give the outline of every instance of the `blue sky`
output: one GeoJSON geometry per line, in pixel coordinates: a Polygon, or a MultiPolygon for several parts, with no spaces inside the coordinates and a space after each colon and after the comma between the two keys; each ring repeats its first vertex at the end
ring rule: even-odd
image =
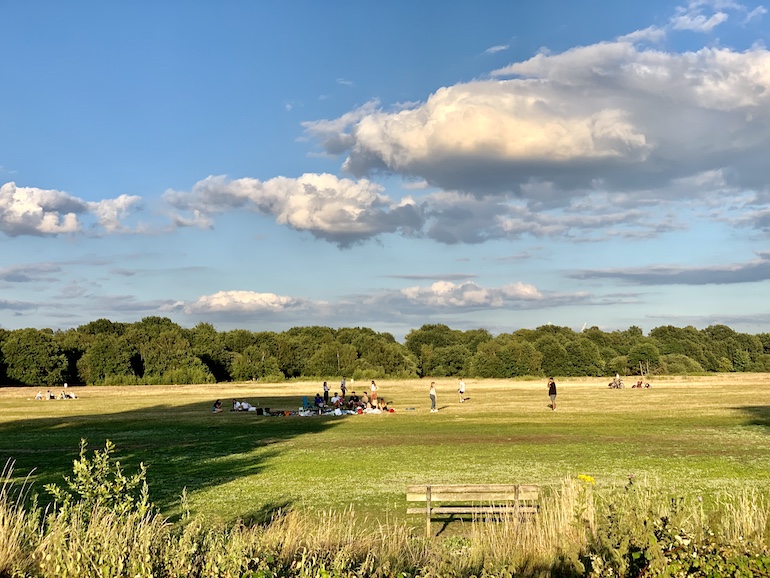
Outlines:
{"type": "Polygon", "coordinates": [[[282,330],[298,325],[367,326],[399,337],[428,322],[460,329],[483,327],[495,333],[552,323],[579,329],[585,324],[607,330],[724,323],[749,334],[770,328],[770,16],[762,4],[718,0],[683,2],[556,1],[526,2],[245,2],[0,2],[0,326],[66,329],[100,318],[131,322],[153,314],[165,316],[188,328],[204,320],[218,329],[282,330]]]}

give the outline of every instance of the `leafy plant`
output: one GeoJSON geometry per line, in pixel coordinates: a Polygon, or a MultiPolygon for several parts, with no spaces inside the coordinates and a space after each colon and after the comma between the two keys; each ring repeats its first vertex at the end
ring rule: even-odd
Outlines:
{"type": "Polygon", "coordinates": [[[65,485],[48,484],[43,487],[54,499],[61,512],[69,512],[76,503],[86,512],[98,506],[106,508],[119,516],[132,512],[142,516],[154,507],[149,501],[145,464],[140,463],[139,471],[131,475],[125,475],[119,461],[112,460],[112,455],[115,451],[115,446],[110,440],[106,440],[104,450],[94,450],[91,459],[87,455],[87,441],[81,438],[79,459],[73,461],[73,476],[64,476],[65,485]]]}

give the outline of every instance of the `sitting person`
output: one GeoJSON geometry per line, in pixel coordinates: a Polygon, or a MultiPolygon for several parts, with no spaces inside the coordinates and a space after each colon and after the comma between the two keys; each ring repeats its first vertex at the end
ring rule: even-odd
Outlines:
{"type": "Polygon", "coordinates": [[[77,397],[74,393],[70,393],[66,392],[64,393],[65,399],[77,399],[77,397]]]}
{"type": "Polygon", "coordinates": [[[242,401],[241,404],[241,411],[256,411],[256,407],[250,404],[250,403],[246,401],[242,401]]]}
{"type": "Polygon", "coordinates": [[[353,409],[357,407],[358,407],[360,400],[358,396],[356,395],[355,391],[353,391],[350,396],[348,401],[348,405],[349,409],[353,409]]]}
{"type": "Polygon", "coordinates": [[[369,406],[369,397],[365,391],[364,392],[360,399],[360,404],[365,408],[369,406]]]}
{"type": "Polygon", "coordinates": [[[325,407],[324,406],[324,400],[322,396],[321,395],[317,393],[314,400],[314,405],[319,408],[325,407]]]}
{"type": "Polygon", "coordinates": [[[233,406],[232,407],[232,411],[241,411],[242,409],[242,403],[233,398],[232,402],[233,406]]]}
{"type": "Polygon", "coordinates": [[[41,400],[43,399],[43,395],[41,391],[38,391],[35,397],[35,400],[41,400]]]}
{"type": "Polygon", "coordinates": [[[55,395],[49,390],[47,390],[46,395],[46,399],[49,400],[53,400],[55,399],[55,395]]]}
{"type": "Polygon", "coordinates": [[[334,394],[331,398],[330,400],[330,404],[335,408],[339,408],[342,404],[342,399],[338,394],[338,392],[334,392],[334,394]]]}
{"type": "Polygon", "coordinates": [[[218,413],[222,412],[222,405],[221,400],[217,399],[214,403],[212,407],[212,412],[214,413],[218,413]]]}

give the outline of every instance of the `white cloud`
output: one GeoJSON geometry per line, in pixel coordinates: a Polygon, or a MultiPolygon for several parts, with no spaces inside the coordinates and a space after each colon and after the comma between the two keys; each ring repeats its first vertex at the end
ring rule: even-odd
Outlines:
{"type": "Polygon", "coordinates": [[[249,291],[230,290],[232,291],[221,291],[214,294],[199,297],[195,302],[183,305],[184,312],[188,314],[221,312],[279,312],[293,308],[301,308],[306,306],[306,302],[295,298],[277,295],[272,293],[260,293],[249,291]]]}
{"type": "Polygon", "coordinates": [[[386,232],[419,230],[422,224],[420,209],[408,196],[395,203],[384,194],[382,186],[367,180],[340,179],[333,175],[308,173],[296,178],[278,177],[265,181],[248,178],[229,180],[222,176],[206,178],[195,185],[190,193],[169,191],[164,195],[167,202],[176,209],[192,212],[193,218],[175,217],[176,224],[197,224],[207,227],[210,223],[209,216],[216,213],[243,208],[273,216],[277,223],[306,232],[344,247],[386,232]]]}
{"type": "Polygon", "coordinates": [[[506,44],[507,45],[497,45],[490,47],[485,50],[485,53],[490,54],[494,54],[503,51],[508,50],[511,46],[506,44]]]}
{"type": "Polygon", "coordinates": [[[710,171],[723,171],[732,186],[766,188],[765,167],[759,159],[770,156],[770,52],[758,46],[740,53],[726,48],[708,48],[680,54],[642,48],[627,40],[578,47],[560,54],[540,54],[492,72],[502,80],[475,81],[442,88],[416,106],[391,112],[370,105],[338,118],[304,125],[328,153],[348,152],[342,168],[359,177],[385,171],[428,182],[431,186],[479,194],[539,194],[542,184],[554,186],[564,203],[573,196],[603,189],[628,190],[656,190],[664,197],[666,187],[677,180],[710,171]]]}
{"type": "Polygon", "coordinates": [[[427,287],[416,286],[402,289],[401,293],[412,303],[435,308],[464,308],[468,307],[477,308],[482,307],[499,308],[515,301],[525,301],[542,299],[541,293],[532,285],[517,282],[500,288],[484,288],[473,282],[467,282],[458,284],[448,281],[438,281],[427,287]]]}
{"type": "Polygon", "coordinates": [[[141,197],[137,196],[121,195],[114,199],[108,199],[96,202],[88,202],[87,205],[90,212],[97,217],[99,223],[108,233],[123,232],[126,228],[122,222],[129,214],[141,201],[141,197]]]}
{"type": "Polygon", "coordinates": [[[25,187],[17,187],[13,181],[0,185],[0,230],[9,236],[30,235],[38,236],[80,232],[81,228],[77,215],[87,212],[87,207],[83,201],[59,191],[25,187]]]}
{"type": "Polygon", "coordinates": [[[44,236],[80,233],[83,229],[82,219],[92,214],[107,233],[121,232],[125,230],[120,221],[141,199],[136,196],[122,195],[115,199],[108,199],[96,202],[87,202],[58,190],[49,190],[30,187],[19,187],[13,182],[8,182],[0,186],[0,231],[9,236],[31,235],[36,236],[44,236]]]}

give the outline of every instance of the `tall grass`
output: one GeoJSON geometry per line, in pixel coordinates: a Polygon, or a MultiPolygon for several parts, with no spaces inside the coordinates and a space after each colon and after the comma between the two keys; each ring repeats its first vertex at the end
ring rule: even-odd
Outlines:
{"type": "MultiPolygon", "coordinates": [[[[389,576],[591,576],[657,576],[665,572],[679,543],[718,544],[718,549],[692,551],[701,556],[718,554],[725,560],[734,554],[761,561],[760,554],[770,556],[770,511],[766,496],[756,491],[717,494],[706,498],[674,496],[652,481],[615,488],[596,488],[590,481],[569,479],[542,497],[538,515],[497,519],[476,518],[454,526],[450,536],[417,537],[408,525],[398,521],[371,521],[350,509],[313,514],[297,511],[278,512],[266,525],[212,524],[200,516],[185,517],[175,525],[157,514],[115,513],[98,505],[86,509],[82,504],[65,512],[42,512],[34,504],[25,506],[26,486],[14,493],[10,464],[5,467],[0,492],[0,577],[155,577],[230,578],[252,576],[384,577],[389,576]]],[[[762,570],[770,572],[770,557],[762,570]]]]}

